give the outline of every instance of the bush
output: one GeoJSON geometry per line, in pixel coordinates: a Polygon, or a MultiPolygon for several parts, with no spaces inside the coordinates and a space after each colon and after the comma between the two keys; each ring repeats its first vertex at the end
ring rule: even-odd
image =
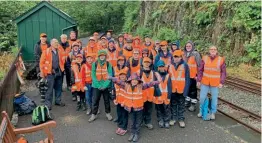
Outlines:
{"type": "Polygon", "coordinates": [[[157,33],[156,38],[160,40],[164,40],[171,41],[179,40],[180,38],[178,34],[179,33],[174,32],[176,31],[170,28],[164,27],[162,27],[162,29],[161,27],[157,33]]]}
{"type": "Polygon", "coordinates": [[[139,38],[143,38],[147,35],[151,37],[152,35],[152,30],[148,28],[144,27],[138,27],[136,30],[135,35],[137,35],[141,37],[139,38]]]}

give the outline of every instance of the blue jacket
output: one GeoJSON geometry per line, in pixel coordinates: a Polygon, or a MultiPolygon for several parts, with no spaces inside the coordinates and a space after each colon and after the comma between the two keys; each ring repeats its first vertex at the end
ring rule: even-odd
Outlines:
{"type": "Polygon", "coordinates": [[[184,64],[185,72],[185,86],[183,94],[184,96],[188,96],[189,89],[190,85],[190,73],[188,64],[182,59],[178,64],[172,63],[176,70],[177,70],[178,67],[182,64],[184,64]]]}

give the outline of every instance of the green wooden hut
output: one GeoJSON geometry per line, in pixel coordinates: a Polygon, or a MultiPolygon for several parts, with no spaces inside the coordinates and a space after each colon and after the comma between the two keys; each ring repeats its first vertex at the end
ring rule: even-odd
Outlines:
{"type": "Polygon", "coordinates": [[[52,38],[56,38],[60,41],[60,36],[61,34],[65,34],[69,35],[70,31],[75,30],[73,31],[77,31],[77,26],[75,20],[70,17],[69,15],[53,6],[49,2],[43,1],[39,3],[34,7],[26,12],[15,19],[16,25],[17,23],[18,35],[18,43],[19,47],[22,47],[22,54],[24,61],[30,62],[34,61],[34,46],[40,39],[39,35],[41,34],[39,33],[46,33],[48,37],[48,40],[51,40],[52,38]]]}

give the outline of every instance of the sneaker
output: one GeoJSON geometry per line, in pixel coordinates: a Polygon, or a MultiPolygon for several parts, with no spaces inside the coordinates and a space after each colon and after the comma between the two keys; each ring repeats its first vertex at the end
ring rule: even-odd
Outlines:
{"type": "Polygon", "coordinates": [[[174,126],[174,125],[176,122],[176,120],[170,120],[169,123],[170,126],[174,126]]]}
{"type": "Polygon", "coordinates": [[[88,107],[86,114],[89,115],[91,114],[92,110],[89,108],[88,107]]]}
{"type": "Polygon", "coordinates": [[[146,127],[151,130],[152,128],[153,130],[153,125],[149,123],[150,124],[145,124],[146,127]]]}
{"type": "Polygon", "coordinates": [[[185,128],[185,122],[183,121],[179,121],[179,125],[181,128],[185,128]]]}
{"type": "Polygon", "coordinates": [[[110,113],[107,113],[106,116],[109,121],[111,121],[113,118],[110,113]]]}
{"type": "Polygon", "coordinates": [[[74,95],[72,98],[72,101],[76,101],[76,97],[74,95]]]}
{"type": "Polygon", "coordinates": [[[133,133],[129,136],[128,140],[129,142],[133,141],[133,139],[135,135],[133,133]]]}
{"type": "Polygon", "coordinates": [[[139,138],[138,134],[135,134],[133,138],[133,142],[137,142],[139,138]]]}
{"type": "Polygon", "coordinates": [[[164,128],[164,122],[163,121],[159,121],[158,125],[159,125],[160,128],[164,128]]]}
{"type": "Polygon", "coordinates": [[[191,105],[188,109],[189,111],[194,112],[196,110],[196,106],[192,104],[191,105]]]}
{"type": "Polygon", "coordinates": [[[200,111],[197,116],[197,117],[202,118],[202,113],[200,111]]]}
{"type": "Polygon", "coordinates": [[[117,128],[116,133],[116,134],[120,135],[121,128],[117,128]]]}
{"type": "Polygon", "coordinates": [[[117,123],[118,122],[118,118],[114,118],[113,121],[113,122],[117,123]]]}
{"type": "Polygon", "coordinates": [[[211,121],[212,120],[215,120],[215,114],[213,112],[210,116],[211,121]]]}
{"type": "Polygon", "coordinates": [[[126,134],[127,130],[120,129],[119,135],[124,136],[126,134]]]}
{"type": "Polygon", "coordinates": [[[169,129],[170,126],[168,122],[167,122],[164,124],[165,128],[169,129]]]}
{"type": "Polygon", "coordinates": [[[96,115],[92,114],[88,121],[90,122],[94,121],[97,117],[96,115]]]}

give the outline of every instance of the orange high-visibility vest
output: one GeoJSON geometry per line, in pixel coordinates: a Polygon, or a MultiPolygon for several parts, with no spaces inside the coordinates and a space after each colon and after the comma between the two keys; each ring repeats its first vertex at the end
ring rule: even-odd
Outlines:
{"type": "Polygon", "coordinates": [[[98,49],[96,45],[92,48],[92,47],[89,46],[91,45],[87,45],[83,50],[84,54],[85,52],[85,57],[86,55],[91,53],[92,54],[94,59],[98,58],[97,57],[98,51],[98,49]]]}
{"type": "Polygon", "coordinates": [[[128,58],[132,57],[133,53],[133,50],[129,51],[124,48],[123,49],[123,55],[127,58],[125,59],[130,59],[128,58]]]}
{"type": "Polygon", "coordinates": [[[80,91],[84,92],[84,87],[82,81],[82,75],[79,69],[77,64],[73,64],[72,67],[73,75],[74,73],[75,83],[72,85],[71,92],[80,91]]]}
{"type": "Polygon", "coordinates": [[[130,110],[131,108],[138,109],[143,109],[144,102],[142,92],[142,85],[138,85],[134,88],[133,92],[130,84],[126,84],[126,93],[124,99],[124,104],[123,102],[124,107],[130,110]]]}
{"type": "Polygon", "coordinates": [[[164,81],[162,79],[159,85],[160,91],[161,91],[161,95],[160,97],[156,97],[154,101],[155,104],[164,104],[168,105],[169,104],[168,97],[168,88],[167,83],[168,85],[169,74],[167,74],[164,81]]]}
{"type": "Polygon", "coordinates": [[[160,60],[164,61],[165,65],[167,66],[171,64],[171,58],[170,57],[164,58],[165,57],[160,57],[160,60]]]}
{"type": "Polygon", "coordinates": [[[197,64],[195,60],[195,57],[194,56],[190,56],[188,59],[187,63],[189,67],[190,71],[190,78],[195,78],[197,74],[197,64]]]}
{"type": "MultiPolygon", "coordinates": [[[[51,48],[47,48],[45,51],[45,52],[42,53],[40,60],[40,69],[41,71],[44,75],[45,76],[49,75],[47,74],[52,74],[52,52],[51,48]]],[[[62,52],[61,53],[60,49],[58,49],[56,54],[58,54],[59,58],[59,66],[62,72],[64,71],[64,62],[62,52]]]]}
{"type": "Polygon", "coordinates": [[[105,63],[104,64],[101,68],[101,66],[99,62],[97,62],[96,75],[96,77],[98,81],[103,80],[107,80],[108,75],[107,66],[107,62],[105,63]]]}
{"type": "Polygon", "coordinates": [[[65,48],[65,50],[60,44],[59,47],[60,51],[61,50],[63,57],[63,58],[66,63],[67,57],[68,57],[70,52],[71,52],[71,50],[70,46],[65,48]]]}
{"type": "Polygon", "coordinates": [[[116,49],[114,52],[107,51],[109,52],[107,53],[108,55],[107,61],[111,63],[114,68],[117,64],[118,52],[116,49]]]}
{"type": "MultiPolygon", "coordinates": [[[[144,102],[149,101],[149,102],[153,102],[154,96],[154,87],[150,87],[150,88],[143,90],[142,92],[144,100],[144,102]]],[[[142,83],[147,83],[155,81],[154,80],[154,74],[152,70],[151,70],[148,77],[147,77],[145,73],[142,73],[142,78],[140,79],[144,82],[142,83]]]]}
{"type": "Polygon", "coordinates": [[[151,52],[152,56],[153,54],[153,58],[154,60],[157,54],[157,51],[154,49],[152,49],[151,52]]]}
{"type": "Polygon", "coordinates": [[[185,84],[185,71],[184,64],[180,64],[176,71],[175,67],[172,64],[170,67],[171,78],[172,84],[172,93],[176,93],[175,92],[182,94],[184,92],[185,84]]]}
{"type": "Polygon", "coordinates": [[[116,84],[115,84],[116,98],[116,100],[117,104],[121,104],[119,105],[124,106],[125,97],[126,93],[125,89],[124,89],[120,87],[116,84]]]}
{"type": "Polygon", "coordinates": [[[85,76],[85,82],[88,82],[92,81],[91,72],[91,68],[90,68],[85,64],[83,64],[81,70],[81,71],[84,70],[85,76]]]}
{"type": "Polygon", "coordinates": [[[210,57],[208,56],[204,56],[203,58],[204,64],[205,62],[203,76],[201,82],[202,84],[207,85],[214,86],[218,86],[220,83],[220,76],[221,70],[220,68],[224,61],[224,59],[222,57],[218,56],[212,61],[210,57]]]}
{"type": "Polygon", "coordinates": [[[151,43],[148,47],[145,42],[143,45],[143,48],[148,48],[150,52],[154,47],[154,44],[151,40],[151,43]]]}
{"type": "Polygon", "coordinates": [[[130,67],[131,74],[136,73],[139,75],[140,74],[140,70],[141,64],[140,66],[140,61],[138,61],[138,65],[134,67],[132,67],[132,64],[133,58],[131,58],[129,59],[130,67]]]}
{"type": "Polygon", "coordinates": [[[44,52],[48,47],[48,45],[46,44],[42,44],[40,43],[41,52],[44,52]]]}

